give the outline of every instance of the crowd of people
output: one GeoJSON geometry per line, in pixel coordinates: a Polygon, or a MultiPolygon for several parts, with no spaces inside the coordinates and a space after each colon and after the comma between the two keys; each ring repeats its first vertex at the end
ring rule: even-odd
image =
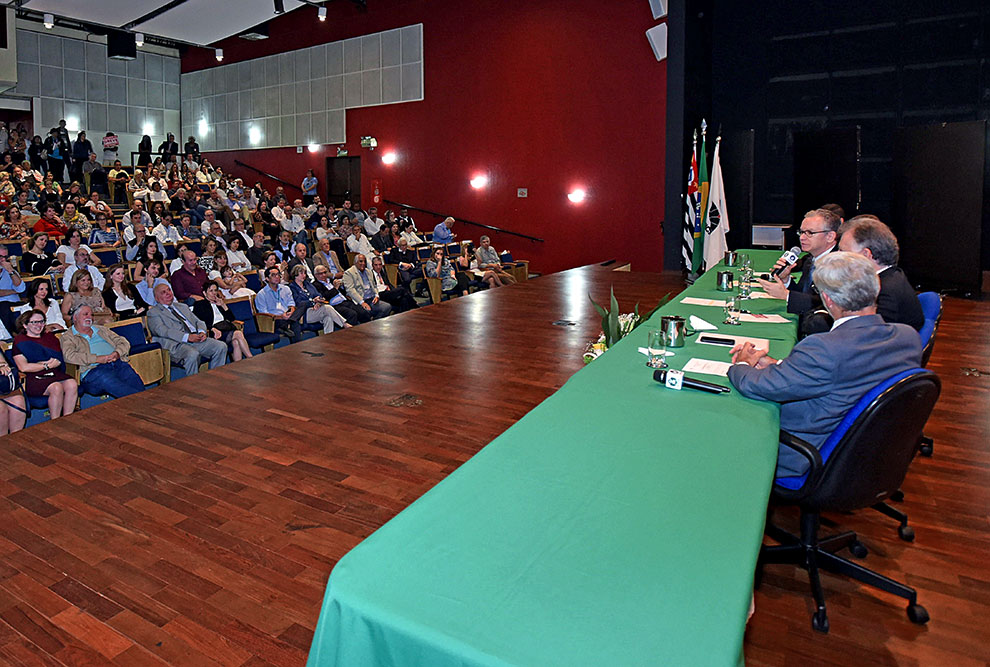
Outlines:
{"type": "Polygon", "coordinates": [[[290,199],[280,185],[271,193],[258,182],[251,186],[210,163],[191,136],[181,152],[171,133],[153,156],[150,137],[143,137],[133,173],[117,159],[118,137],[107,132],[100,161],[84,131],[71,142],[63,120],[42,144],[43,150],[5,156],[7,165],[0,167],[0,307],[0,338],[13,343],[0,371],[14,378],[6,386],[0,381],[0,435],[24,427],[26,396],[46,400],[51,419],[73,412],[79,393],[120,396],[145,390],[142,382],[128,362],[129,342],[106,325],[134,317],[145,318],[152,341],[160,344],[187,375],[197,373],[203,360],[212,368],[253,356],[252,350],[227,301],[250,296],[256,313],[270,317],[276,333],[295,343],[306,330],[328,333],[417,308],[426,286],[423,277],[436,278],[447,296],[466,295],[470,289],[497,287],[515,282],[485,236],[476,246],[463,242],[459,254],[447,257],[447,243],[457,243],[452,217],[440,222],[433,231],[437,243],[424,263],[416,252],[432,238],[418,228],[408,210],[378,212],[374,207],[365,211],[346,199],[339,210],[326,205],[317,194],[318,181],[310,169],[299,186],[303,197],[290,199]],[[79,366],[79,382],[67,373],[65,363],[79,366]],[[107,267],[100,260],[105,250],[118,259],[107,267]],[[256,270],[260,281],[251,288],[245,274],[256,270]],[[128,210],[117,216],[110,202],[120,205],[128,210]],[[175,259],[167,261],[165,249],[175,247],[175,259]],[[20,252],[11,253],[11,240],[20,244],[20,252]],[[392,278],[385,265],[396,267],[392,278]]]}

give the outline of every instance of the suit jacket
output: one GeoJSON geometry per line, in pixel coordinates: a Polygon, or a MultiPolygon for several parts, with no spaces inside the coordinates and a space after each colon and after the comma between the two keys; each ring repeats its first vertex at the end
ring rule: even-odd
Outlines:
{"type": "Polygon", "coordinates": [[[328,286],[316,280],[313,284],[320,295],[329,302],[338,296],[348,297],[344,293],[331,285],[328,286]]]}
{"type": "Polygon", "coordinates": [[[924,315],[916,293],[907,279],[902,269],[896,266],[891,266],[879,273],[880,285],[877,306],[877,312],[886,322],[907,324],[916,330],[920,330],[924,324],[924,315]]]}
{"type": "Polygon", "coordinates": [[[408,248],[403,252],[396,247],[392,249],[391,256],[391,260],[396,263],[410,263],[415,267],[419,265],[419,261],[415,250],[408,248]]]}
{"type": "MultiPolygon", "coordinates": [[[[788,356],[779,364],[760,370],[744,364],[733,365],[728,372],[729,380],[744,396],[781,403],[780,428],[820,448],[855,403],[868,391],[883,381],[903,371],[919,367],[921,360],[921,345],[918,333],[905,324],[886,324],[879,315],[866,315],[844,322],[832,331],[809,336],[797,343],[788,356]]],[[[802,475],[810,467],[804,458],[786,446],[780,446],[776,476],[802,475]]]]}
{"type": "MultiPolygon", "coordinates": [[[[329,263],[321,251],[318,251],[313,258],[314,265],[321,265],[325,266],[332,271],[329,263]]],[[[342,265],[335,251],[331,250],[330,254],[337,268],[342,272],[343,270],[342,265]]]]}
{"type": "MultiPolygon", "coordinates": [[[[160,303],[156,303],[149,311],[147,318],[148,329],[152,336],[152,340],[161,344],[166,350],[173,351],[184,343],[183,338],[189,333],[182,321],[167,308],[160,303]]],[[[176,300],[171,307],[181,312],[197,331],[207,333],[208,329],[205,323],[197,317],[188,306],[176,300]]]]}
{"type": "MultiPolygon", "coordinates": [[[[820,296],[814,287],[811,272],[807,270],[811,265],[813,257],[806,253],[795,265],[794,271],[801,271],[800,280],[790,286],[787,302],[787,312],[794,314],[800,314],[822,306],[822,302],[820,296]]],[[[836,252],[838,248],[837,244],[827,252],[836,252]]]]}
{"type": "MultiPolygon", "coordinates": [[[[363,297],[365,290],[364,283],[358,271],[356,266],[352,266],[344,272],[343,278],[346,295],[356,304],[360,305],[364,301],[363,297]]],[[[367,277],[369,281],[374,294],[377,296],[378,292],[377,284],[374,278],[373,272],[370,268],[366,268],[367,277]]]]}
{"type": "MultiPolygon", "coordinates": [[[[302,262],[298,257],[294,257],[287,263],[287,270],[289,275],[284,278],[290,282],[294,282],[291,276],[292,269],[297,265],[301,264],[302,262]]],[[[315,267],[313,259],[306,257],[305,259],[305,263],[309,270],[309,274],[306,279],[310,281],[309,275],[313,275],[315,279],[314,271],[315,267]]]]}
{"type": "MultiPolygon", "coordinates": [[[[193,314],[201,320],[207,329],[211,328],[216,324],[215,315],[213,311],[212,305],[206,298],[195,302],[192,309],[193,314]]],[[[225,310],[220,308],[220,312],[223,316],[223,319],[229,322],[233,322],[235,318],[229,308],[225,310]]]]}

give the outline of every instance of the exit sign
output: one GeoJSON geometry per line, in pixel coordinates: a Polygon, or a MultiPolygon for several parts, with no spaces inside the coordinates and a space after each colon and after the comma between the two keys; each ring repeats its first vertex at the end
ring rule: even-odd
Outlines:
{"type": "Polygon", "coordinates": [[[527,198],[528,196],[528,189],[526,188],[517,188],[517,198],[527,198]]]}

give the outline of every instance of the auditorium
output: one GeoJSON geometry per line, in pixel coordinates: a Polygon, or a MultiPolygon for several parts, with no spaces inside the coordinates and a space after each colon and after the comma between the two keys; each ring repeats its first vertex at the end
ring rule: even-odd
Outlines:
{"type": "Polygon", "coordinates": [[[990,226],[990,4],[968,0],[946,6],[911,0],[740,3],[723,0],[473,0],[14,0],[0,7],[0,664],[411,666],[474,665],[986,665],[990,653],[990,580],[982,556],[990,550],[989,354],[990,226]]]}

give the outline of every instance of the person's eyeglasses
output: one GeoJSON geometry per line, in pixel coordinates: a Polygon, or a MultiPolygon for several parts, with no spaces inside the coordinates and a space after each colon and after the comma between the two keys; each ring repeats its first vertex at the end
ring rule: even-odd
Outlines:
{"type": "Polygon", "coordinates": [[[818,231],[806,230],[799,230],[799,236],[813,236],[817,234],[821,234],[830,232],[832,230],[822,230],[818,231]]]}
{"type": "Polygon", "coordinates": [[[30,320],[26,323],[28,324],[35,325],[43,325],[45,324],[45,320],[30,320]]]}

